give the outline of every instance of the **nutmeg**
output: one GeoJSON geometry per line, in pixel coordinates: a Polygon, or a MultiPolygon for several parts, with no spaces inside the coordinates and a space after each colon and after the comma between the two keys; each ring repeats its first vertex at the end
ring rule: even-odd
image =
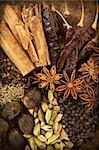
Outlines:
{"type": "Polygon", "coordinates": [[[6,121],[2,118],[0,116],[0,136],[1,136],[6,132],[7,132],[9,128],[9,124],[6,122],[8,121],[6,121]]]}
{"type": "Polygon", "coordinates": [[[22,101],[23,103],[26,107],[26,108],[30,109],[35,107],[39,105],[41,100],[41,94],[40,90],[39,90],[35,88],[33,88],[33,89],[28,91],[25,95],[22,101]]]}
{"type": "Polygon", "coordinates": [[[17,149],[23,147],[24,143],[24,139],[22,135],[17,129],[14,129],[10,131],[8,135],[8,142],[12,147],[17,149]]]}
{"type": "Polygon", "coordinates": [[[31,115],[27,114],[22,114],[18,119],[18,124],[20,128],[23,133],[32,133],[33,128],[34,124],[33,117],[31,115]]]}
{"type": "Polygon", "coordinates": [[[21,110],[21,106],[19,102],[12,101],[11,103],[7,103],[4,107],[2,111],[2,116],[6,119],[11,120],[15,117],[18,116],[21,110]]]}

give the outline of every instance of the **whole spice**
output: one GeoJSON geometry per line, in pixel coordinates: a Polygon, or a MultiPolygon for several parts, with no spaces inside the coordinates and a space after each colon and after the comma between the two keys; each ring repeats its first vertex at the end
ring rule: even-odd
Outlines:
{"type": "Polygon", "coordinates": [[[3,86],[1,83],[0,90],[0,102],[1,106],[3,106],[7,103],[13,101],[17,101],[21,99],[22,97],[23,99],[24,93],[24,85],[22,85],[19,83],[17,84],[11,83],[3,86]]]}
{"type": "Polygon", "coordinates": [[[34,88],[30,90],[28,88],[28,92],[27,92],[22,100],[23,104],[27,107],[26,108],[30,109],[36,107],[40,104],[41,98],[42,98],[41,93],[38,89],[34,88]]]}
{"type": "MultiPolygon", "coordinates": [[[[75,146],[80,145],[83,141],[87,141],[90,138],[95,134],[96,128],[98,125],[98,121],[99,121],[97,109],[95,108],[90,111],[86,110],[85,105],[78,100],[73,102],[71,98],[67,98],[69,99],[61,105],[61,110],[63,113],[62,124],[66,125],[65,126],[65,130],[69,136],[69,137],[71,140],[75,145],[75,146]]],[[[67,143],[68,146],[68,141],[66,141],[67,143]]]]}
{"type": "Polygon", "coordinates": [[[63,70],[61,69],[65,66],[66,62],[66,61],[69,56],[75,49],[77,47],[81,37],[82,37],[82,28],[80,27],[78,27],[75,31],[74,35],[73,35],[71,40],[68,44],[67,42],[63,50],[61,51],[57,66],[59,69],[59,70],[63,70]]]}
{"type": "Polygon", "coordinates": [[[40,107],[43,105],[41,104],[38,109],[39,110],[35,110],[35,107],[34,110],[35,114],[38,111],[36,118],[36,119],[38,118],[39,119],[37,124],[35,123],[33,131],[33,134],[28,135],[28,134],[26,135],[25,133],[24,137],[27,138],[27,142],[28,141],[30,145],[33,150],[40,148],[41,149],[47,149],[52,145],[51,149],[52,148],[56,148],[55,147],[56,142],[58,144],[59,142],[60,146],[59,144],[59,149],[63,150],[63,147],[67,147],[69,146],[65,144],[64,141],[70,141],[70,139],[69,139],[67,134],[63,128],[63,126],[60,122],[62,118],[62,115],[59,110],[57,112],[55,111],[54,110],[55,107],[57,107],[57,105],[53,105],[54,97],[53,93],[50,91],[49,90],[49,94],[52,95],[53,99],[49,98],[51,97],[49,95],[48,105],[46,102],[42,102],[42,103],[46,103],[46,109],[47,109],[45,113],[45,109],[41,109],[44,107],[40,107]],[[55,114],[53,119],[53,111],[56,112],[56,116],[55,114]],[[52,108],[50,108],[50,103],[52,106],[52,108]]]}
{"type": "Polygon", "coordinates": [[[16,13],[14,7],[13,9],[12,5],[8,5],[8,3],[5,7],[4,12],[4,16],[5,20],[9,27],[12,32],[19,43],[20,44],[21,44],[24,49],[25,50],[26,50],[29,56],[32,61],[33,62],[38,61],[38,59],[33,43],[32,44],[31,33],[29,31],[27,24],[24,24],[21,19],[20,19],[16,13]]]}
{"type": "Polygon", "coordinates": [[[45,67],[43,67],[42,71],[45,73],[39,73],[38,72],[37,77],[41,80],[39,84],[39,88],[43,88],[47,86],[50,86],[50,89],[53,93],[55,90],[55,85],[53,84],[60,84],[59,80],[61,79],[63,75],[61,74],[57,74],[56,71],[56,66],[54,66],[50,69],[50,73],[49,70],[45,67]]]}
{"type": "Polygon", "coordinates": [[[55,65],[56,64],[61,50],[60,51],[59,43],[59,39],[57,33],[58,23],[55,17],[55,14],[48,8],[48,4],[47,6],[44,2],[43,5],[43,19],[44,29],[47,41],[49,47],[49,51],[52,65],[55,65]]]}
{"type": "Polygon", "coordinates": [[[65,101],[70,94],[71,92],[72,97],[75,99],[77,99],[77,92],[78,94],[82,92],[82,86],[81,85],[83,81],[83,78],[81,78],[75,79],[76,71],[77,70],[73,70],[72,75],[71,73],[71,77],[70,80],[67,74],[64,70],[63,72],[63,76],[64,74],[65,81],[62,80],[63,85],[60,86],[56,88],[56,91],[60,91],[58,92],[66,91],[64,93],[63,100],[59,102],[61,102],[61,103],[65,101]]]}
{"type": "Polygon", "coordinates": [[[19,116],[18,120],[18,124],[20,128],[23,133],[28,133],[26,134],[31,133],[32,133],[33,128],[34,126],[33,117],[31,115],[27,114],[21,114],[23,115],[19,116]]]}
{"type": "MultiPolygon", "coordinates": [[[[71,52],[69,56],[68,56],[66,61],[65,64],[65,70],[69,73],[71,73],[73,70],[73,68],[74,70],[77,64],[78,58],[78,50],[76,46],[75,49],[74,48],[73,52],[71,52]]],[[[83,1],[81,1],[82,9],[82,13],[80,21],[77,25],[77,27],[83,27],[84,17],[84,6],[83,1]]],[[[68,32],[69,32],[69,35],[71,35],[71,39],[70,40],[72,39],[73,34],[70,34],[71,33],[73,33],[72,29],[71,31],[69,31],[65,34],[67,35],[67,40],[68,38],[68,32]]],[[[77,28],[76,30],[78,30],[77,28]]]]}
{"type": "Polygon", "coordinates": [[[19,149],[17,148],[22,148],[24,145],[24,139],[22,135],[17,129],[15,129],[11,130],[8,134],[8,141],[11,146],[11,147],[15,148],[19,149]]]}
{"type": "Polygon", "coordinates": [[[82,50],[79,55],[78,64],[77,63],[78,67],[79,67],[81,63],[85,62],[89,59],[92,54],[92,52],[98,47],[95,47],[95,45],[93,41],[94,39],[90,41],[86,44],[86,45],[82,50]]]}
{"type": "Polygon", "coordinates": [[[88,81],[86,82],[90,82],[91,78],[94,82],[98,83],[99,67],[99,66],[95,64],[92,58],[91,58],[86,62],[88,63],[84,63],[82,64],[80,70],[79,68],[79,72],[83,73],[81,74],[84,75],[86,80],[88,81]]]}
{"type": "Polygon", "coordinates": [[[41,8],[41,4],[36,4],[33,6],[32,4],[26,8],[26,6],[23,7],[22,16],[22,20],[23,18],[24,23],[28,25],[28,27],[32,34],[31,34],[33,38],[33,42],[36,49],[37,54],[38,58],[38,60],[39,61],[35,62],[36,67],[47,66],[45,65],[50,65],[50,62],[48,48],[47,43],[46,41],[44,32],[42,22],[41,8]]]}
{"type": "Polygon", "coordinates": [[[11,120],[17,116],[18,116],[21,111],[21,106],[19,102],[16,102],[12,101],[11,103],[7,103],[4,107],[2,111],[2,115],[5,119],[10,120],[11,120]]]}
{"type": "Polygon", "coordinates": [[[15,65],[19,70],[23,76],[24,76],[30,72],[35,68],[31,61],[26,54],[23,49],[17,41],[16,39],[11,32],[6,24],[4,20],[1,23],[1,30],[0,37],[1,41],[0,39],[0,44],[3,49],[7,55],[10,59],[15,65]],[[14,52],[13,50],[14,48],[14,52]]]}
{"type": "Polygon", "coordinates": [[[6,121],[2,118],[0,116],[0,137],[6,132],[7,132],[9,128],[9,124],[6,122],[8,121],[6,121]]]}

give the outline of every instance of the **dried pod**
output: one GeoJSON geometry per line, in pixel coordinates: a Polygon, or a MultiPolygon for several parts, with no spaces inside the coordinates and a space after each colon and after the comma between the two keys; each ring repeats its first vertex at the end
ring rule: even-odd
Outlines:
{"type": "Polygon", "coordinates": [[[61,131],[63,126],[62,125],[60,122],[57,134],[60,134],[61,131]]]}
{"type": "Polygon", "coordinates": [[[48,140],[53,134],[53,130],[46,132],[45,136],[48,140]]]}
{"type": "Polygon", "coordinates": [[[60,150],[64,150],[63,149],[65,146],[66,145],[62,142],[60,142],[60,150]]]}
{"type": "Polygon", "coordinates": [[[34,140],[37,146],[41,149],[46,149],[46,144],[41,142],[40,140],[35,137],[34,136],[34,140]]]}
{"type": "Polygon", "coordinates": [[[63,140],[64,139],[68,141],[70,140],[68,137],[68,136],[64,129],[62,129],[61,134],[61,139],[63,140]]]}
{"type": "Polygon", "coordinates": [[[45,122],[41,122],[41,127],[45,125],[45,122]]]}
{"type": "Polygon", "coordinates": [[[60,112],[60,106],[54,106],[54,111],[59,112],[60,112]]]}
{"type": "Polygon", "coordinates": [[[23,147],[24,143],[24,139],[22,135],[18,130],[14,129],[10,131],[8,135],[8,141],[10,145],[14,148],[19,148],[23,147]]]}
{"type": "Polygon", "coordinates": [[[46,125],[45,125],[41,127],[43,130],[47,131],[51,131],[52,130],[52,126],[46,125]]]}
{"type": "Polygon", "coordinates": [[[35,125],[33,132],[34,135],[37,136],[40,134],[40,123],[39,123],[35,125]]]}
{"type": "Polygon", "coordinates": [[[23,134],[24,137],[28,139],[34,136],[31,134],[23,134]]]}
{"type": "Polygon", "coordinates": [[[58,105],[57,100],[58,99],[54,98],[52,104],[57,106],[58,105]]]}
{"type": "Polygon", "coordinates": [[[33,128],[34,124],[32,116],[31,116],[28,114],[22,114],[18,119],[18,124],[20,128],[23,133],[32,133],[33,128]]]}
{"type": "Polygon", "coordinates": [[[42,130],[41,129],[41,134],[45,136],[46,131],[42,130]]]}
{"type": "Polygon", "coordinates": [[[54,123],[53,119],[52,121],[51,119],[49,122],[49,125],[53,125],[54,123]]]}
{"type": "Polygon", "coordinates": [[[48,98],[50,102],[54,99],[53,94],[50,89],[48,92],[48,98]]]}
{"type": "Polygon", "coordinates": [[[6,119],[10,120],[19,115],[19,114],[21,110],[21,106],[19,102],[12,101],[14,102],[8,103],[6,104],[2,111],[2,116],[6,119]]]}
{"type": "Polygon", "coordinates": [[[45,144],[47,140],[45,136],[40,134],[40,136],[39,134],[37,138],[42,142],[45,142],[45,144]]]}
{"type": "Polygon", "coordinates": [[[31,150],[29,146],[27,144],[25,147],[25,150],[31,150]]]}
{"type": "Polygon", "coordinates": [[[33,115],[35,119],[37,116],[37,112],[35,110],[33,115]]]}
{"type": "Polygon", "coordinates": [[[29,144],[32,150],[37,150],[37,146],[34,140],[34,137],[32,137],[28,139],[29,144]]]}
{"type": "Polygon", "coordinates": [[[37,124],[39,122],[39,118],[36,118],[35,120],[35,124],[37,124]]]}
{"type": "Polygon", "coordinates": [[[48,106],[44,101],[41,105],[41,107],[44,113],[45,112],[46,112],[48,108],[48,106]]]}
{"type": "Polygon", "coordinates": [[[47,111],[45,115],[45,119],[48,124],[51,118],[51,110],[49,109],[47,109],[47,111]]]}
{"type": "Polygon", "coordinates": [[[72,142],[70,141],[66,141],[64,142],[66,146],[66,147],[70,148],[70,149],[74,146],[72,142]]]}
{"type": "Polygon", "coordinates": [[[57,123],[62,119],[63,114],[58,114],[54,121],[57,123]]]}
{"type": "Polygon", "coordinates": [[[53,146],[49,145],[47,146],[47,150],[54,150],[53,146]]]}
{"type": "Polygon", "coordinates": [[[53,104],[49,103],[51,104],[48,105],[49,109],[53,109],[53,104]]]}
{"type": "Polygon", "coordinates": [[[29,113],[32,115],[33,115],[34,109],[28,109],[29,113]]]}
{"type": "Polygon", "coordinates": [[[53,136],[48,139],[48,144],[49,144],[53,142],[57,139],[58,139],[59,135],[57,134],[53,134],[53,136]]]}
{"type": "Polygon", "coordinates": [[[56,143],[55,146],[56,149],[59,150],[60,148],[60,143],[56,143]]]}
{"type": "Polygon", "coordinates": [[[53,145],[62,141],[59,139],[56,140],[51,143],[53,145]]]}
{"type": "Polygon", "coordinates": [[[57,117],[57,113],[54,109],[52,112],[52,117],[51,119],[52,121],[57,117]]]}
{"type": "Polygon", "coordinates": [[[9,128],[9,124],[6,122],[8,121],[6,121],[2,118],[0,116],[0,136],[4,134],[4,133],[8,131],[9,128]]]}
{"type": "Polygon", "coordinates": [[[56,121],[53,126],[54,132],[55,133],[57,133],[59,128],[59,125],[56,121]]]}
{"type": "Polygon", "coordinates": [[[41,122],[44,122],[44,114],[41,108],[39,108],[38,113],[38,117],[41,122]]]}
{"type": "Polygon", "coordinates": [[[23,104],[29,109],[30,108],[34,108],[34,107],[39,105],[41,100],[41,92],[35,88],[31,89],[33,90],[30,90],[27,92],[22,100],[23,104]]]}

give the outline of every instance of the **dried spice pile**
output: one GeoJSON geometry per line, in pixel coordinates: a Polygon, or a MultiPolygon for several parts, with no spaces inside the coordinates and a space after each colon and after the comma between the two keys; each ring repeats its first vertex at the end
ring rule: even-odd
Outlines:
{"type": "Polygon", "coordinates": [[[74,143],[79,146],[80,145],[85,141],[89,139],[95,135],[95,131],[98,125],[99,120],[98,115],[97,109],[95,108],[94,110],[90,111],[86,110],[84,104],[81,104],[80,101],[75,101],[73,104],[71,99],[70,99],[62,105],[61,106],[61,110],[64,114],[64,116],[62,120],[62,122],[65,126],[65,129],[73,143],[74,143]]]}
{"type": "Polygon", "coordinates": [[[63,14],[54,3],[48,4],[44,2],[41,4],[29,4],[22,6],[5,4],[3,18],[1,22],[0,37],[1,38],[0,45],[1,45],[0,52],[2,54],[0,57],[0,146],[1,150],[14,150],[12,149],[21,150],[42,150],[40,149],[49,150],[70,150],[76,147],[80,147],[84,142],[88,142],[94,135],[97,129],[99,120],[99,101],[98,97],[99,79],[99,45],[97,41],[99,35],[97,30],[98,18],[98,3],[96,3],[96,10],[93,23],[87,28],[84,27],[85,11],[85,2],[81,1],[81,16],[80,20],[75,27],[68,22],[67,18],[71,16],[66,2],[64,2],[64,9],[63,14]]]}
{"type": "Polygon", "coordinates": [[[17,85],[11,84],[7,85],[4,86],[0,85],[0,105],[3,106],[7,103],[12,101],[16,101],[14,100],[18,101],[18,99],[22,99],[24,96],[24,86],[23,86],[20,84],[15,84],[17,85]]]}

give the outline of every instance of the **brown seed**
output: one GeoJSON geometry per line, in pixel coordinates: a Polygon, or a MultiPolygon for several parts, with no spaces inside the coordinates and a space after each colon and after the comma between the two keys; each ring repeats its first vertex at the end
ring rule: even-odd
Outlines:
{"type": "Polygon", "coordinates": [[[2,118],[0,116],[0,136],[4,134],[4,133],[8,131],[9,128],[9,124],[6,122],[8,121],[6,121],[2,118]]]}
{"type": "Polygon", "coordinates": [[[8,135],[8,141],[10,145],[14,148],[18,148],[16,149],[21,148],[22,148],[24,144],[24,139],[22,135],[18,130],[14,129],[10,131],[8,135]]]}
{"type": "Polygon", "coordinates": [[[21,106],[19,102],[12,101],[11,103],[7,103],[4,107],[2,111],[2,116],[7,119],[10,120],[17,116],[18,116],[21,111],[21,106]]]}
{"type": "Polygon", "coordinates": [[[23,133],[32,133],[33,128],[34,126],[33,117],[31,115],[27,114],[22,114],[18,119],[18,124],[20,128],[23,133]]]}

